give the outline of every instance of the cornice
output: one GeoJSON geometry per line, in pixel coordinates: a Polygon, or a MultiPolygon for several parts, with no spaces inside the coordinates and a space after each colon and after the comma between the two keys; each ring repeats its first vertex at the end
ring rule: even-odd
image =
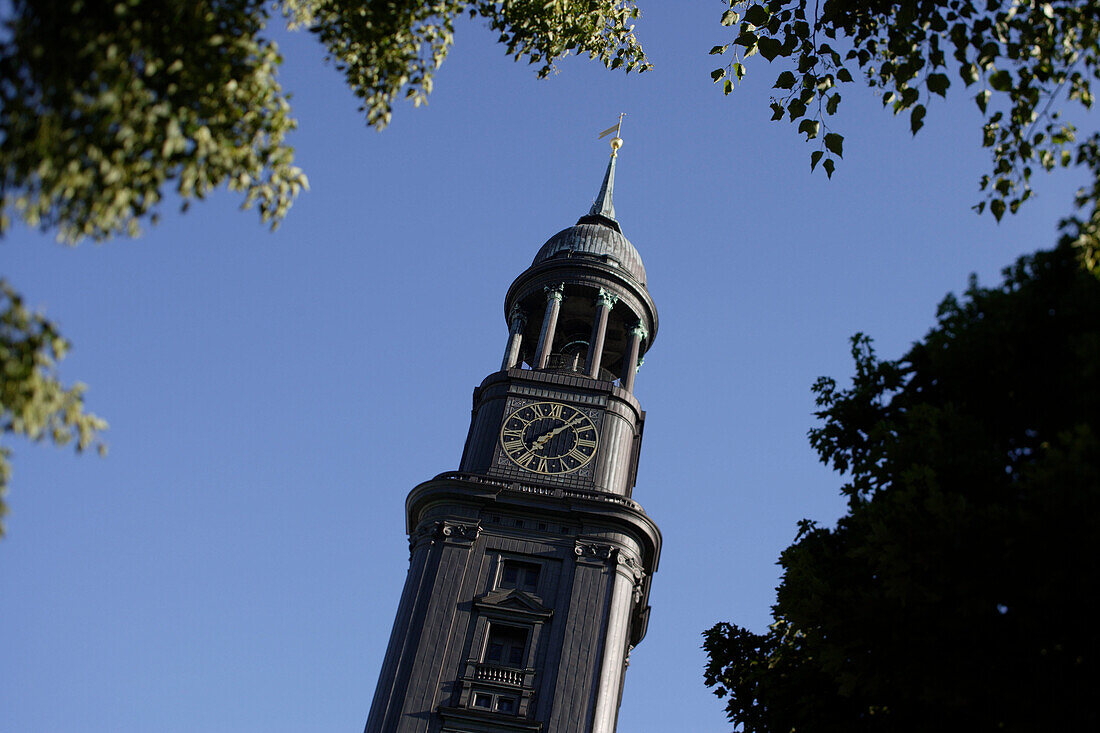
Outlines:
{"type": "Polygon", "coordinates": [[[658,331],[658,316],[656,306],[646,286],[625,274],[618,268],[598,261],[580,257],[558,257],[530,267],[518,276],[509,288],[505,298],[505,318],[513,304],[548,285],[561,283],[609,289],[622,297],[634,312],[645,321],[650,337],[646,344],[646,350],[651,347],[658,331]]]}
{"type": "Polygon", "coordinates": [[[476,389],[478,394],[496,384],[502,384],[528,382],[543,387],[550,385],[567,389],[574,392],[581,390],[595,394],[605,394],[609,398],[623,403],[636,414],[639,421],[644,413],[637,398],[630,392],[609,381],[593,379],[584,375],[540,370],[512,368],[489,374],[476,389]]]}
{"type": "Polygon", "coordinates": [[[660,530],[639,504],[630,498],[605,492],[538,485],[490,478],[475,474],[447,472],[415,487],[406,498],[407,529],[413,533],[427,509],[440,504],[455,503],[501,509],[519,509],[536,512],[542,517],[558,515],[567,520],[576,521],[576,514],[584,515],[587,522],[596,523],[627,532],[638,540],[642,545],[641,570],[651,576],[657,569],[662,541],[660,530]]]}

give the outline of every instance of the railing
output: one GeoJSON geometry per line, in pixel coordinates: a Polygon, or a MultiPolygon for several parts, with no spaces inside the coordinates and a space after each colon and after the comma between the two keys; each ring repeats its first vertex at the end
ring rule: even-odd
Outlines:
{"type": "Polygon", "coordinates": [[[474,679],[478,681],[494,683],[518,687],[523,687],[526,673],[524,670],[509,668],[486,664],[478,664],[475,669],[474,679]]]}
{"type": "MultiPolygon", "coordinates": [[[[553,354],[549,355],[545,371],[584,374],[585,362],[585,357],[579,353],[573,354],[553,354]]],[[[601,367],[598,371],[596,379],[613,382],[619,379],[610,371],[601,367]]]]}

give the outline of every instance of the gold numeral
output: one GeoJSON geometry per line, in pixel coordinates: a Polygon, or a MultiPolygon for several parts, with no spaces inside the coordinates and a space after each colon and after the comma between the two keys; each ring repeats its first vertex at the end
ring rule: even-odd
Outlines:
{"type": "Polygon", "coordinates": [[[561,419],[564,405],[559,404],[555,404],[550,407],[550,411],[547,416],[552,418],[561,419]]]}
{"type": "Polygon", "coordinates": [[[590,454],[586,454],[577,448],[573,448],[567,455],[568,457],[572,458],[582,464],[588,460],[591,456],[590,454]]]}
{"type": "Polygon", "coordinates": [[[526,447],[521,440],[507,440],[503,442],[503,448],[507,453],[511,454],[517,451],[525,451],[526,447]]]}
{"type": "Polygon", "coordinates": [[[535,470],[543,473],[547,472],[548,466],[548,459],[541,457],[536,457],[537,461],[535,470]]]}
{"type": "Polygon", "coordinates": [[[583,439],[578,437],[576,440],[576,446],[578,447],[595,448],[597,444],[596,441],[592,440],[583,439]]]}

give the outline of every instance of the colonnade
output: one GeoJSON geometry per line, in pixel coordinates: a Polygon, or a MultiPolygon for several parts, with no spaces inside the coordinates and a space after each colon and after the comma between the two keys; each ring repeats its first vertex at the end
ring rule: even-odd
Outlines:
{"type": "MultiPolygon", "coordinates": [[[[594,301],[595,312],[583,374],[591,378],[597,378],[600,372],[609,319],[611,313],[620,297],[601,287],[594,301]]],[[[531,364],[534,369],[545,369],[549,363],[562,304],[565,297],[565,283],[543,287],[546,300],[535,357],[531,364]]],[[[509,314],[509,335],[501,369],[505,370],[519,366],[523,334],[528,322],[528,313],[516,302],[509,314]]],[[[630,329],[626,353],[624,357],[620,383],[625,390],[632,392],[637,371],[640,366],[639,358],[642,344],[648,336],[648,332],[639,320],[630,329]]]]}

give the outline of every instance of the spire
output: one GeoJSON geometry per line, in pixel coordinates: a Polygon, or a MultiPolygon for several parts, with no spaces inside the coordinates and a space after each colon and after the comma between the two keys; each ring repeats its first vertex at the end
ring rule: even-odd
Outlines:
{"type": "Polygon", "coordinates": [[[613,220],[615,219],[615,212],[612,198],[615,176],[615,167],[617,156],[617,150],[622,144],[621,138],[615,137],[612,141],[612,152],[599,193],[590,210],[589,215],[598,215],[613,220]]]}
{"type": "Polygon", "coordinates": [[[599,193],[590,210],[588,216],[601,216],[615,223],[615,212],[613,202],[613,193],[615,174],[615,168],[618,150],[622,147],[623,143],[620,133],[623,114],[620,114],[619,122],[599,135],[601,139],[610,133],[615,135],[610,141],[611,149],[611,155],[599,193]]]}

